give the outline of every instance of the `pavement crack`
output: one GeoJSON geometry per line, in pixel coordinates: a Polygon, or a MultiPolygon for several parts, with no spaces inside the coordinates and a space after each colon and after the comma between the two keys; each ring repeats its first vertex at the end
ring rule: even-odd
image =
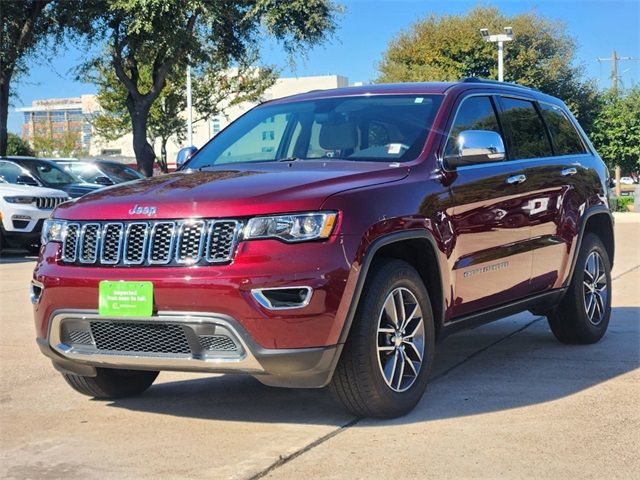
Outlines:
{"type": "Polygon", "coordinates": [[[443,372],[431,378],[429,383],[433,383],[443,378],[457,368],[484,352],[521,332],[545,317],[537,317],[525,325],[518,329],[482,348],[473,352],[466,357],[443,372]]]}
{"type": "Polygon", "coordinates": [[[640,265],[637,265],[617,275],[611,279],[612,281],[616,280],[625,275],[639,269],[640,267],[640,265]]]}
{"type": "Polygon", "coordinates": [[[356,425],[362,418],[355,418],[334,430],[310,443],[289,455],[280,457],[280,458],[265,469],[250,477],[249,480],[256,480],[264,477],[273,471],[312,449],[321,444],[329,440],[346,429],[356,425]]]}

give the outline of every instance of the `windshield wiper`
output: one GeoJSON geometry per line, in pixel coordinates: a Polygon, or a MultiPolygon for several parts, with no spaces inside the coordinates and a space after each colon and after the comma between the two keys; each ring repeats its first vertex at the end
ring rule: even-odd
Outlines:
{"type": "Polygon", "coordinates": [[[289,157],[276,160],[279,162],[290,162],[304,160],[304,158],[302,158],[293,156],[291,157],[289,157]]]}

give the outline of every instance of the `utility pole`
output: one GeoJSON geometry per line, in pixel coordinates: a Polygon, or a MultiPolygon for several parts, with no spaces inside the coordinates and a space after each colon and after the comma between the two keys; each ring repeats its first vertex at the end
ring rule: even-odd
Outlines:
{"type": "Polygon", "coordinates": [[[612,61],[611,78],[611,89],[614,94],[617,94],[619,78],[618,73],[618,61],[636,61],[640,60],[640,58],[627,56],[625,57],[618,57],[615,49],[613,49],[611,58],[607,58],[597,57],[597,62],[612,61]]]}

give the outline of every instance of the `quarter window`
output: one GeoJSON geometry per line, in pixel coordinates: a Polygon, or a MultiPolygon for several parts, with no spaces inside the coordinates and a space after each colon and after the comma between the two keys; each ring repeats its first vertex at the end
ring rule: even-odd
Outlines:
{"type": "Polygon", "coordinates": [[[565,113],[558,107],[547,104],[541,104],[542,115],[551,134],[553,140],[556,156],[581,154],[586,152],[584,145],[577,131],[565,113]]]}
{"type": "Polygon", "coordinates": [[[543,122],[531,101],[509,98],[502,98],[501,103],[503,111],[502,115],[505,124],[511,135],[511,144],[510,159],[526,159],[552,156],[552,150],[543,122]]]}
{"type": "Polygon", "coordinates": [[[445,156],[449,156],[455,152],[457,147],[457,139],[460,132],[467,130],[483,130],[501,133],[495,112],[490,98],[486,96],[474,96],[464,100],[457,112],[449,136],[445,150],[445,156]]]}

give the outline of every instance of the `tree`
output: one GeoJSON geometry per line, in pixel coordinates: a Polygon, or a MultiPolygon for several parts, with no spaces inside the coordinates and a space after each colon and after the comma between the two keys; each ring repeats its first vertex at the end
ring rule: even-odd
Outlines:
{"type": "Polygon", "coordinates": [[[323,40],[327,34],[335,29],[334,18],[336,8],[330,0],[93,0],[94,20],[88,33],[93,37],[102,39],[107,48],[111,68],[127,92],[126,105],[131,121],[134,149],[140,170],[146,175],[151,175],[155,155],[148,139],[149,118],[152,106],[162,93],[172,72],[183,71],[188,63],[195,67],[208,64],[229,67],[255,49],[264,33],[270,35],[281,41],[288,52],[293,53],[305,46],[313,45],[323,40]],[[145,85],[144,76],[145,64],[150,70],[150,82],[145,85]]]}
{"type": "Polygon", "coordinates": [[[640,87],[637,86],[623,93],[611,91],[604,95],[603,106],[595,120],[589,136],[596,149],[610,169],[620,165],[623,175],[633,175],[637,180],[640,176],[640,87]]]}
{"type": "MultiPolygon", "coordinates": [[[[257,55],[252,55],[235,68],[223,70],[217,65],[200,66],[192,71],[192,95],[195,114],[194,123],[210,120],[214,116],[224,113],[225,109],[242,102],[258,100],[265,90],[274,84],[277,78],[276,71],[271,67],[255,69],[253,62],[257,59],[257,55]]],[[[156,101],[152,105],[149,112],[147,137],[150,144],[160,143],[160,154],[157,158],[161,170],[167,172],[166,145],[170,137],[174,136],[178,142],[183,142],[188,128],[184,114],[187,105],[185,79],[185,71],[175,71],[168,75],[165,87],[156,101]]],[[[131,119],[126,103],[127,91],[104,60],[81,72],[82,80],[95,83],[98,87],[97,98],[102,110],[92,116],[91,123],[96,133],[108,140],[115,140],[132,131],[131,119]]],[[[149,87],[151,83],[151,67],[143,64],[140,73],[140,84],[149,87]]]]}
{"type": "Polygon", "coordinates": [[[31,0],[20,2],[10,2],[0,1],[0,19],[1,23],[0,40],[0,157],[7,154],[7,125],[11,80],[15,73],[26,70],[25,58],[34,48],[54,27],[53,10],[51,6],[52,0],[31,0]]]}
{"type": "Polygon", "coordinates": [[[7,146],[6,151],[6,155],[25,156],[35,156],[35,152],[28,143],[18,136],[12,133],[8,133],[7,146]]]}
{"type": "Polygon", "coordinates": [[[514,82],[535,88],[564,100],[579,120],[585,129],[589,129],[597,110],[598,94],[594,84],[583,79],[581,68],[574,64],[575,54],[575,41],[565,33],[564,25],[544,18],[533,12],[511,16],[504,15],[495,7],[476,7],[464,15],[430,16],[418,22],[391,41],[379,66],[380,74],[377,81],[382,83],[416,81],[456,81],[465,77],[497,78],[497,49],[495,44],[483,41],[480,35],[480,28],[488,28],[490,32],[500,33],[505,26],[513,27],[514,40],[504,44],[505,81],[514,82]]]}

